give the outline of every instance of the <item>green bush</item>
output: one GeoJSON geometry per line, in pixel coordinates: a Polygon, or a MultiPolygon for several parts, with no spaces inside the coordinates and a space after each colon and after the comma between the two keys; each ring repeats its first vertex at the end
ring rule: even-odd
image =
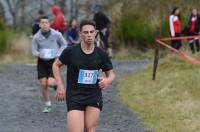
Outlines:
{"type": "Polygon", "coordinates": [[[0,53],[4,52],[6,50],[8,42],[8,37],[9,37],[7,33],[7,30],[3,29],[5,30],[0,30],[0,53]]]}
{"type": "Polygon", "coordinates": [[[16,35],[13,31],[13,29],[8,28],[10,27],[5,26],[4,21],[0,19],[0,54],[1,56],[4,52],[5,54],[5,52],[9,47],[9,45],[14,35],[16,35]]]}
{"type": "Polygon", "coordinates": [[[129,16],[122,18],[120,22],[119,23],[119,27],[117,31],[117,35],[120,40],[120,41],[124,42],[124,45],[127,46],[131,46],[136,47],[140,49],[144,49],[149,47],[153,44],[154,40],[155,30],[147,23],[141,19],[136,16],[130,14],[129,16]]]}

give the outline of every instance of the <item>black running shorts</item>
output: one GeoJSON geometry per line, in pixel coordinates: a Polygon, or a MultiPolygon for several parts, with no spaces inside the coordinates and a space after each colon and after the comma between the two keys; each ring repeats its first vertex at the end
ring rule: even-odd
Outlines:
{"type": "Polygon", "coordinates": [[[103,106],[103,102],[101,101],[99,102],[93,103],[83,104],[76,102],[68,102],[67,105],[68,112],[72,110],[76,110],[85,111],[87,106],[89,106],[97,108],[101,111],[102,111],[103,106]]]}
{"type": "Polygon", "coordinates": [[[37,64],[38,79],[45,78],[53,77],[53,73],[52,68],[53,63],[55,60],[56,59],[46,60],[38,59],[37,64]]]}

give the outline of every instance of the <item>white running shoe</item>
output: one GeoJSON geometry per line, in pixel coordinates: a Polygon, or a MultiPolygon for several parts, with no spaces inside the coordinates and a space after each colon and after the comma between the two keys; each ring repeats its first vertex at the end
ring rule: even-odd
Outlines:
{"type": "Polygon", "coordinates": [[[51,106],[45,106],[42,112],[44,113],[48,113],[51,112],[51,106]]]}

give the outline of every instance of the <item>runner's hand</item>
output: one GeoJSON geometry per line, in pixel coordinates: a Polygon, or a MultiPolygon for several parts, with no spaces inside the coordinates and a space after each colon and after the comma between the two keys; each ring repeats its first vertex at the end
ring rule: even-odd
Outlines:
{"type": "Polygon", "coordinates": [[[98,83],[100,88],[103,89],[104,89],[108,88],[111,84],[110,80],[108,78],[102,77],[98,77],[99,81],[99,83],[98,83]]]}
{"type": "Polygon", "coordinates": [[[40,52],[38,55],[38,58],[42,58],[42,54],[40,52]]]}
{"type": "Polygon", "coordinates": [[[64,87],[60,87],[58,86],[56,99],[59,101],[64,101],[65,99],[65,92],[64,87]]]}

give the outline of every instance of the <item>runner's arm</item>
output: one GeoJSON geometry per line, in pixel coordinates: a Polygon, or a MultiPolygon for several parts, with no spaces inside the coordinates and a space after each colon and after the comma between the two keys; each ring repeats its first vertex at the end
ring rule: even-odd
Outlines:
{"type": "Polygon", "coordinates": [[[173,22],[174,16],[171,15],[169,18],[170,30],[171,36],[174,37],[175,35],[174,26],[173,22]]]}
{"type": "Polygon", "coordinates": [[[53,64],[53,73],[58,86],[57,95],[58,102],[59,101],[64,101],[65,97],[65,91],[64,86],[61,75],[61,70],[60,69],[62,65],[61,61],[58,59],[57,58],[53,64]]]}
{"type": "Polygon", "coordinates": [[[38,44],[35,38],[35,36],[32,41],[32,52],[33,56],[39,57],[38,44]]]}
{"type": "Polygon", "coordinates": [[[62,52],[67,46],[67,42],[64,38],[60,32],[59,35],[57,42],[60,47],[58,52],[57,55],[58,56],[60,56],[62,52]]]}

